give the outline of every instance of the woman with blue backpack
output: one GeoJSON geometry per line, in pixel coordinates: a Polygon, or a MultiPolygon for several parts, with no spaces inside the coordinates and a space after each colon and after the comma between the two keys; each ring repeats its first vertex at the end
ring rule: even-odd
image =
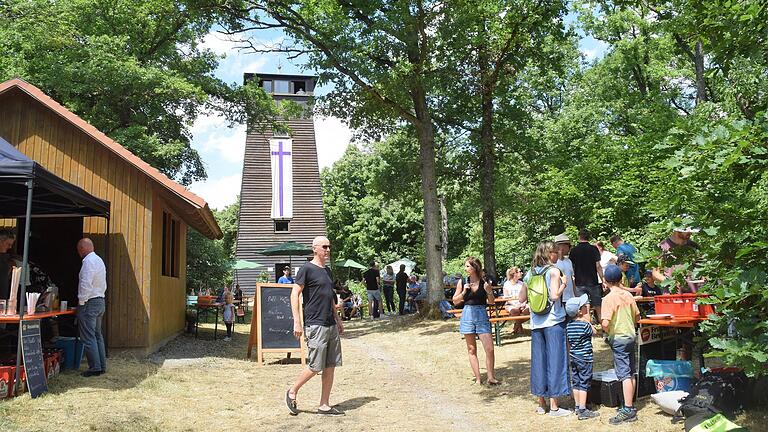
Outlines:
{"type": "Polygon", "coordinates": [[[463,304],[460,322],[460,332],[465,338],[470,364],[476,383],[482,384],[479,368],[479,361],[477,355],[476,336],[481,340],[486,356],[487,384],[493,386],[501,383],[496,380],[494,367],[495,359],[493,340],[491,336],[491,327],[487,311],[487,305],[494,305],[492,286],[484,281],[481,262],[476,257],[468,257],[465,263],[465,270],[468,275],[466,284],[460,279],[457,283],[457,287],[452,299],[455,307],[463,304]]]}
{"type": "Polygon", "coordinates": [[[547,413],[546,398],[549,398],[549,415],[555,417],[570,416],[571,411],[558,406],[557,398],[571,394],[568,370],[569,366],[566,345],[566,315],[561,299],[565,284],[561,283],[561,272],[554,264],[558,258],[558,252],[554,243],[550,241],[544,241],[538,245],[534,254],[531,268],[524,277],[525,284],[520,293],[520,302],[528,302],[531,314],[530,322],[531,334],[531,393],[538,397],[539,405],[536,412],[543,415],[547,413]]]}

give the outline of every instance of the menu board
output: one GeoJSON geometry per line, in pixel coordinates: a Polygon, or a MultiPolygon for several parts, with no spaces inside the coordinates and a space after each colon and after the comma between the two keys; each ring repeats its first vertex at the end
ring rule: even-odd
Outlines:
{"type": "MultiPolygon", "coordinates": [[[[291,299],[292,285],[284,284],[259,283],[256,288],[254,313],[252,317],[251,331],[248,348],[248,356],[250,358],[253,346],[257,346],[257,359],[260,365],[263,361],[263,353],[287,353],[289,359],[292,352],[300,352],[302,364],[305,363],[304,353],[305,349],[304,342],[294,336],[294,320],[291,305],[291,299]]],[[[298,312],[301,314],[301,304],[298,312]]]]}
{"type": "Polygon", "coordinates": [[[22,351],[26,375],[28,389],[32,398],[35,398],[48,390],[43,362],[43,352],[42,350],[40,320],[21,321],[20,329],[22,336],[22,351]]]}
{"type": "Polygon", "coordinates": [[[262,288],[259,293],[260,295],[260,324],[261,338],[262,342],[261,347],[268,349],[296,349],[300,348],[300,341],[293,335],[294,323],[290,301],[291,290],[283,288],[262,288]]]}

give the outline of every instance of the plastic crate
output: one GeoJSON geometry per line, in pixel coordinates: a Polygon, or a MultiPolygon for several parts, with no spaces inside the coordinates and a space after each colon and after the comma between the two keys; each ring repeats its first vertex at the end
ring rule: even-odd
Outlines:
{"type": "Polygon", "coordinates": [[[715,312],[713,305],[709,304],[698,304],[696,299],[708,297],[708,295],[697,294],[693,293],[687,293],[685,294],[677,294],[659,295],[654,297],[655,312],[658,314],[669,314],[678,317],[706,317],[710,314],[715,312]]]}
{"type": "MultiPolygon", "coordinates": [[[[15,366],[0,366],[0,399],[6,398],[10,396],[11,392],[11,382],[15,377],[15,373],[16,369],[15,366]]],[[[21,383],[21,387],[19,393],[23,393],[26,389],[26,379],[25,370],[22,365],[20,376],[21,383]]]]}

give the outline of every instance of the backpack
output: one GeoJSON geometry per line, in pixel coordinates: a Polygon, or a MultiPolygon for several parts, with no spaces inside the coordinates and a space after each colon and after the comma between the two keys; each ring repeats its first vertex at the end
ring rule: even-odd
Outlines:
{"type": "Polygon", "coordinates": [[[696,425],[698,421],[709,418],[716,414],[722,414],[727,417],[732,417],[736,413],[742,410],[746,397],[746,391],[749,382],[743,372],[710,372],[705,374],[692,387],[689,395],[680,400],[681,405],[673,420],[680,421],[683,416],[686,420],[686,424],[696,425]]]}
{"type": "Polygon", "coordinates": [[[537,273],[534,268],[531,268],[529,280],[527,282],[527,294],[530,311],[537,315],[545,315],[549,314],[553,304],[550,298],[548,288],[546,282],[546,274],[552,266],[548,265],[542,269],[540,273],[537,273]]]}

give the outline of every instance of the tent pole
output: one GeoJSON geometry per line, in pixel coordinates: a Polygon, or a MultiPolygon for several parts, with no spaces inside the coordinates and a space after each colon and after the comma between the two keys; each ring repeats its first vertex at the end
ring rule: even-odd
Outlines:
{"type": "MultiPolygon", "coordinates": [[[[107,281],[109,281],[109,271],[111,262],[110,257],[110,235],[111,215],[107,215],[106,220],[105,247],[105,255],[106,265],[105,263],[106,271],[107,281]]],[[[105,352],[105,356],[109,356],[109,332],[102,332],[104,338],[105,352]]],[[[110,314],[106,314],[106,326],[109,330],[110,314]]],[[[109,294],[105,291],[105,307],[109,298],[109,294]]]]}
{"type": "MultiPolygon", "coordinates": [[[[34,182],[31,178],[26,183],[28,189],[27,194],[27,198],[25,220],[24,245],[23,249],[22,272],[20,284],[21,286],[21,293],[18,298],[19,310],[19,321],[18,336],[16,365],[14,381],[11,387],[13,394],[17,394],[17,391],[20,386],[20,367],[23,359],[22,346],[22,324],[26,307],[25,303],[26,297],[26,282],[28,278],[28,260],[30,233],[31,212],[33,195],[34,182]]],[[[15,290],[16,286],[11,288],[15,290]]]]}

